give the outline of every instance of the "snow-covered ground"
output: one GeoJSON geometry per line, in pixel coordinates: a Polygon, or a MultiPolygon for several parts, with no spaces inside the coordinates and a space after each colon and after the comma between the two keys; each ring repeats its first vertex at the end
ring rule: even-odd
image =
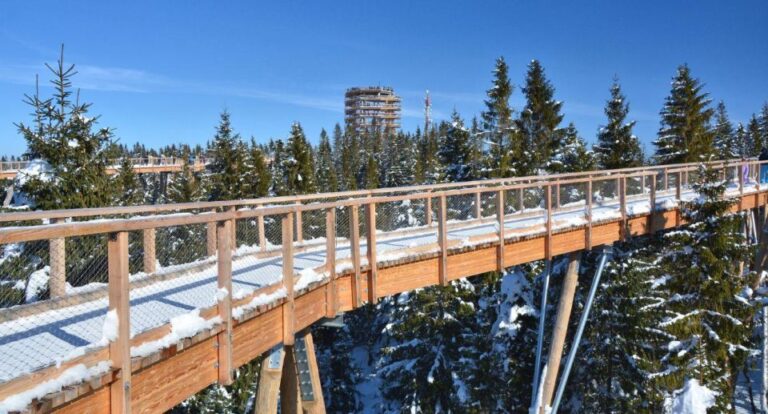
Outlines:
{"type": "MultiPolygon", "coordinates": [[[[78,305],[60,308],[17,319],[0,324],[0,383],[82,354],[88,349],[105,344],[105,322],[107,311],[107,297],[101,297],[78,305]]],[[[167,323],[194,317],[196,310],[214,305],[220,293],[217,287],[216,265],[212,264],[203,270],[197,270],[186,275],[133,289],[130,294],[130,319],[132,336],[167,323]]],[[[282,259],[278,257],[258,259],[253,256],[246,255],[233,260],[233,296],[242,298],[254,290],[281,282],[282,259]]],[[[437,242],[437,227],[419,229],[413,233],[397,236],[381,234],[377,237],[377,257],[381,261],[408,256],[413,247],[433,245],[437,242]]],[[[297,286],[305,286],[324,277],[311,270],[325,264],[325,250],[323,246],[297,254],[294,259],[296,274],[300,276],[297,286]]],[[[516,234],[535,233],[542,232],[545,218],[543,210],[540,215],[516,217],[513,213],[505,218],[505,229],[514,229],[516,234]]],[[[497,233],[496,223],[473,223],[449,230],[448,238],[468,243],[471,237],[488,235],[489,239],[497,233]]],[[[561,211],[553,214],[553,228],[558,229],[586,224],[583,208],[573,211],[561,211]]],[[[593,206],[593,216],[596,221],[620,217],[617,201],[611,200],[593,206]]],[[[650,208],[648,198],[636,198],[626,203],[629,215],[647,213],[650,208]]],[[[665,193],[657,195],[656,208],[669,208],[675,204],[674,194],[665,193]]],[[[350,267],[342,262],[351,256],[348,244],[337,247],[337,260],[341,261],[339,270],[350,267]]],[[[283,291],[271,297],[257,298],[256,302],[277,299],[283,291]]],[[[134,349],[134,355],[145,355],[148,349],[134,349]]],[[[692,199],[696,195],[689,191],[683,194],[683,199],[692,199]]],[[[365,258],[366,244],[361,242],[361,258],[365,258]]],[[[154,345],[165,346],[171,344],[166,341],[154,345]]],[[[189,329],[179,329],[190,335],[189,329]]],[[[194,325],[201,329],[206,326],[199,324],[194,325]]],[[[746,192],[755,191],[752,185],[746,192]]],[[[738,190],[731,188],[730,193],[738,190]]]]}

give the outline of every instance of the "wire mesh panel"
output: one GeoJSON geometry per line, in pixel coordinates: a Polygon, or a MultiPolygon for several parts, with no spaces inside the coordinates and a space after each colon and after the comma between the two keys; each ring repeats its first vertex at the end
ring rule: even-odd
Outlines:
{"type": "Polygon", "coordinates": [[[481,201],[481,212],[483,217],[492,217],[496,215],[496,207],[497,191],[487,191],[482,193],[480,197],[481,201]]]}
{"type": "Polygon", "coordinates": [[[215,253],[215,251],[209,252],[208,242],[209,234],[208,236],[209,229],[206,224],[193,224],[156,229],[156,254],[159,265],[163,267],[182,265],[200,261],[215,253]]]}
{"type": "Polygon", "coordinates": [[[0,309],[49,298],[48,281],[50,270],[49,243],[45,241],[7,244],[0,245],[0,309]]]}
{"type": "Polygon", "coordinates": [[[471,194],[467,194],[461,195],[448,196],[446,199],[447,210],[446,211],[446,219],[450,221],[462,221],[474,218],[475,195],[471,194]]]}
{"type": "Polygon", "coordinates": [[[301,228],[297,227],[296,231],[302,231],[302,238],[305,243],[314,240],[324,239],[326,235],[325,224],[326,217],[325,210],[308,210],[300,213],[302,217],[301,224],[301,228]]]}
{"type": "Polygon", "coordinates": [[[107,234],[97,234],[68,238],[66,240],[66,269],[67,281],[71,286],[76,287],[84,286],[94,283],[107,283],[108,260],[107,255],[107,234]]]}
{"type": "Polygon", "coordinates": [[[279,250],[282,243],[282,216],[270,215],[264,216],[265,235],[268,251],[279,250]]]}
{"type": "Polygon", "coordinates": [[[377,203],[376,208],[376,224],[378,231],[387,232],[418,228],[426,225],[426,218],[424,214],[424,210],[425,204],[423,200],[411,200],[409,199],[391,202],[377,203]]]}
{"type": "Polygon", "coordinates": [[[236,226],[235,225],[237,248],[241,248],[243,247],[248,248],[260,247],[258,218],[254,217],[247,218],[235,220],[236,226]]]}

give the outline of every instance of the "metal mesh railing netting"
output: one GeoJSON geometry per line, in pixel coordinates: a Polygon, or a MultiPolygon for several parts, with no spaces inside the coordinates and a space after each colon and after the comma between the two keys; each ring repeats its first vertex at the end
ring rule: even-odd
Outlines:
{"type": "Polygon", "coordinates": [[[0,245],[0,309],[48,298],[48,291],[47,280],[50,267],[49,242],[45,240],[25,243],[17,243],[0,245]],[[41,278],[47,283],[42,284],[38,282],[41,278]]]}

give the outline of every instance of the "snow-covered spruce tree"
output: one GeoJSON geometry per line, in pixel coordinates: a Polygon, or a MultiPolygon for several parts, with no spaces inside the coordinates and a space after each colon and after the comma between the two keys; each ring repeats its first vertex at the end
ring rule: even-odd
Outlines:
{"type": "Polygon", "coordinates": [[[257,198],[264,197],[268,195],[271,182],[271,174],[267,164],[264,150],[256,143],[253,137],[251,140],[246,159],[245,180],[247,190],[246,197],[252,197],[257,198]]]}
{"type": "Polygon", "coordinates": [[[209,201],[232,200],[242,198],[242,191],[245,187],[245,159],[244,146],[241,141],[239,134],[234,133],[232,129],[229,112],[225,111],[220,114],[220,121],[216,129],[216,133],[210,146],[209,151],[210,161],[203,176],[204,188],[209,201]]]}
{"type": "MultiPolygon", "coordinates": [[[[613,258],[607,263],[578,352],[578,358],[570,377],[563,402],[565,407],[573,412],[644,413],[661,412],[663,398],[649,379],[651,373],[656,371],[658,357],[669,336],[656,328],[663,315],[661,307],[664,298],[657,291],[664,279],[657,279],[654,275],[659,274],[656,257],[655,241],[648,237],[635,239],[615,245],[613,258]]],[[[583,259],[580,285],[589,286],[596,270],[598,255],[592,254],[583,259]]],[[[577,296],[569,329],[573,331],[583,309],[586,291],[582,290],[577,296]]]]}
{"type": "Polygon", "coordinates": [[[554,100],[554,88],[545,75],[544,70],[539,61],[533,60],[528,66],[525,85],[522,90],[526,98],[526,104],[516,121],[517,128],[522,140],[521,145],[522,149],[520,157],[526,163],[519,175],[527,175],[540,172],[551,158],[553,150],[558,146],[564,132],[559,126],[563,118],[561,112],[562,102],[554,100]]]}
{"type": "Polygon", "coordinates": [[[580,137],[574,124],[570,123],[564,130],[562,139],[553,150],[551,158],[548,164],[548,170],[554,173],[566,173],[588,171],[594,170],[596,166],[596,161],[594,153],[587,149],[584,139],[580,137]]]}
{"type": "Polygon", "coordinates": [[[749,149],[749,156],[754,157],[759,156],[763,148],[765,148],[765,139],[761,130],[758,118],[753,114],[747,126],[747,132],[749,136],[748,140],[750,145],[749,149]]]}
{"type": "Polygon", "coordinates": [[[466,348],[474,334],[475,311],[473,286],[465,280],[458,280],[447,286],[436,286],[401,294],[398,298],[398,303],[387,329],[393,341],[392,345],[383,349],[384,355],[378,374],[382,380],[382,391],[386,399],[384,412],[465,412],[471,403],[467,380],[471,359],[467,358],[471,350],[466,348]]]}
{"type": "Polygon", "coordinates": [[[381,182],[383,187],[395,187],[412,185],[415,180],[415,170],[416,156],[414,144],[410,134],[399,132],[393,135],[388,143],[383,149],[383,154],[381,168],[381,182]]]}
{"type": "Polygon", "coordinates": [[[532,282],[533,275],[540,270],[539,263],[511,268],[500,274],[495,272],[484,275],[478,291],[478,307],[473,344],[474,353],[469,378],[472,400],[481,408],[480,412],[502,412],[515,413],[527,411],[530,404],[531,384],[536,344],[536,326],[538,313],[535,303],[535,294],[532,282]]]}
{"type": "Polygon", "coordinates": [[[432,184],[437,182],[440,176],[440,163],[437,154],[439,146],[438,133],[435,128],[431,128],[420,135],[418,128],[415,136],[417,150],[416,171],[415,173],[416,183],[421,184],[432,184]]]}
{"type": "Polygon", "coordinates": [[[746,130],[742,123],[738,123],[734,135],[734,148],[733,150],[737,157],[740,158],[748,157],[751,146],[749,140],[749,135],[746,130]]]}
{"type": "Polygon", "coordinates": [[[351,325],[347,324],[340,328],[333,328],[317,326],[312,329],[313,338],[315,346],[318,365],[320,372],[324,398],[327,412],[336,413],[348,413],[359,412],[362,408],[361,396],[356,388],[360,381],[360,368],[353,359],[352,353],[356,344],[352,335],[351,325]]]}
{"type": "Polygon", "coordinates": [[[514,166],[519,154],[519,146],[514,138],[512,118],[512,109],[509,102],[513,89],[508,73],[508,66],[503,57],[497,58],[493,72],[492,87],[486,92],[488,97],[485,101],[486,109],[482,114],[482,122],[483,134],[488,145],[488,151],[485,166],[488,177],[508,177],[518,174],[514,166]]]}
{"type": "MultiPolygon", "coordinates": [[[[202,197],[199,178],[197,177],[192,168],[187,162],[183,163],[181,171],[172,175],[167,190],[169,203],[180,203],[200,201],[202,197]]],[[[183,158],[188,160],[188,157],[183,158]]]]}
{"type": "Polygon", "coordinates": [[[73,91],[72,79],[77,73],[74,65],[65,65],[62,45],[61,55],[55,66],[46,65],[53,75],[52,83],[54,91],[50,98],[41,98],[37,89],[33,95],[25,95],[25,102],[32,107],[34,118],[30,124],[20,123],[16,125],[27,143],[28,149],[26,155],[29,159],[41,161],[33,163],[36,168],[22,171],[17,179],[21,191],[36,208],[45,210],[98,207],[107,206],[112,200],[112,189],[110,179],[106,173],[106,166],[108,161],[107,150],[113,134],[109,128],[96,129],[98,117],[87,117],[91,104],[79,102],[79,91],[73,91]]]}
{"type": "Polygon", "coordinates": [[[740,156],[735,138],[733,126],[728,117],[727,111],[724,102],[720,101],[716,107],[714,133],[714,145],[718,158],[723,160],[737,158],[740,156]]]}
{"type": "Polygon", "coordinates": [[[338,155],[339,172],[338,177],[341,190],[349,191],[358,189],[357,173],[360,169],[360,142],[353,129],[348,127],[341,137],[341,141],[334,140],[336,146],[335,151],[338,155]]]}
{"type": "Polygon", "coordinates": [[[445,136],[440,137],[438,156],[442,166],[442,180],[448,182],[470,181],[476,177],[471,176],[471,165],[472,149],[469,130],[464,126],[464,122],[455,110],[451,117],[451,122],[447,129],[445,136]]]}
{"type": "Polygon", "coordinates": [[[333,192],[338,190],[338,184],[333,157],[333,153],[329,138],[324,128],[322,129],[320,135],[320,140],[317,151],[316,177],[318,189],[319,192],[333,192]]]}
{"type": "Polygon", "coordinates": [[[268,145],[272,155],[272,161],[270,165],[271,179],[271,191],[273,195],[280,196],[288,195],[285,167],[286,165],[284,161],[287,155],[284,142],[281,140],[271,141],[268,145]]]}
{"type": "Polygon", "coordinates": [[[316,192],[317,188],[314,175],[315,170],[312,149],[306,138],[300,123],[294,123],[291,128],[291,132],[286,144],[283,162],[283,172],[285,176],[286,189],[288,194],[307,194],[316,192]]]}
{"type": "Polygon", "coordinates": [[[643,152],[638,139],[632,132],[636,121],[627,121],[629,110],[629,105],[622,93],[618,79],[615,78],[611,88],[611,97],[606,103],[604,111],[608,123],[600,128],[597,137],[597,143],[592,147],[597,158],[597,162],[600,169],[613,169],[637,167],[642,165],[644,160],[643,152]]]}
{"type": "Polygon", "coordinates": [[[760,129],[766,142],[766,146],[768,146],[768,101],[763,106],[761,111],[760,118],[760,129]]]}
{"type": "Polygon", "coordinates": [[[710,126],[710,120],[714,112],[709,106],[711,101],[708,94],[703,91],[703,85],[698,79],[692,78],[688,65],[682,65],[677,68],[677,73],[673,79],[671,90],[660,113],[661,117],[661,127],[658,133],[658,138],[653,142],[657,149],[653,159],[659,164],[667,164],[706,161],[715,153],[713,141],[713,133],[710,126]]]}
{"type": "Polygon", "coordinates": [[[143,189],[137,175],[134,170],[130,159],[127,156],[122,158],[117,174],[113,177],[115,191],[112,205],[126,206],[138,205],[143,202],[143,189]]]}
{"type": "Polygon", "coordinates": [[[721,412],[730,410],[735,380],[747,357],[754,309],[746,297],[753,274],[740,274],[739,262],[747,261],[749,254],[741,228],[744,217],[738,214],[727,214],[734,200],[724,199],[725,184],[719,181],[719,172],[701,166],[694,188],[699,195],[697,199],[684,205],[683,215],[688,225],[682,229],[666,233],[660,250],[659,267],[663,278],[666,297],[662,306],[667,314],[658,326],[673,337],[666,346],[667,353],[661,357],[662,370],[654,379],[674,398],[691,386],[687,383],[693,380],[717,394],[715,410],[721,412]]]}

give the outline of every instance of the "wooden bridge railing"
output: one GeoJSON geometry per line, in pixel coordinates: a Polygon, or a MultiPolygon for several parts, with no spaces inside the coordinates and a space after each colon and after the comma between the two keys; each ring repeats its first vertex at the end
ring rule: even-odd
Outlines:
{"type": "MultiPolygon", "coordinates": [[[[215,257],[217,286],[220,293],[214,306],[200,310],[200,317],[217,322],[213,330],[218,346],[218,382],[230,383],[234,367],[232,335],[234,309],[244,306],[259,295],[284,290],[282,343],[291,344],[298,325],[294,309],[297,281],[301,276],[294,267],[294,256],[310,247],[325,251],[324,263],[311,269],[323,274],[329,286],[325,292],[325,315],[334,317],[340,308],[336,283],[341,261],[349,265],[343,270],[351,275],[352,308],[375,301],[382,296],[377,287],[377,267],[386,255],[377,250],[378,239],[398,234],[434,234],[436,238],[422,245],[399,248],[401,253],[437,251],[440,284],[448,284],[447,267],[449,251],[479,241],[496,240],[499,269],[505,268],[504,241],[514,236],[505,220],[542,217],[545,236],[545,258],[553,257],[552,235],[560,228],[555,215],[571,212],[582,219],[586,230],[587,249],[592,247],[592,226],[605,220],[605,216],[595,217],[595,205],[616,210],[622,223],[622,237],[627,237],[628,206],[631,201],[648,198],[651,212],[659,195],[674,192],[673,202],[680,202],[691,174],[698,170],[698,164],[678,165],[494,180],[327,194],[177,205],[12,213],[0,214],[0,222],[21,226],[0,228],[0,246],[49,241],[49,257],[67,261],[66,239],[90,236],[106,235],[108,279],[106,286],[88,289],[86,294],[67,295],[65,264],[50,265],[50,300],[0,310],[0,323],[12,323],[16,319],[93,300],[101,293],[108,297],[108,311],[115,316],[118,329],[106,347],[89,347],[84,355],[33,368],[60,372],[79,363],[108,359],[115,373],[109,373],[112,407],[127,407],[131,400],[131,350],[166,334],[169,330],[167,323],[130,336],[130,291],[151,285],[157,272],[157,235],[160,230],[188,226],[204,226],[205,255],[215,257]],[[234,298],[232,288],[233,261],[241,259],[261,260],[281,256],[282,278],[276,283],[234,298]],[[145,277],[133,281],[130,274],[131,234],[141,234],[141,255],[145,277]],[[245,241],[238,251],[237,222],[253,223],[258,235],[258,247],[252,250],[245,241]],[[449,232],[488,223],[496,224],[479,234],[472,234],[461,240],[451,239],[449,232]],[[389,225],[394,215],[412,214],[419,205],[418,223],[389,225]],[[269,229],[279,229],[281,243],[269,248],[269,229]],[[312,237],[305,239],[302,221],[311,216],[312,237]],[[364,231],[366,264],[362,264],[361,227],[364,231]],[[96,218],[127,216],[136,214],[156,214],[147,216],[92,220],[96,218]],[[349,257],[338,256],[338,246],[349,248],[349,257]],[[362,224],[359,216],[360,208],[365,210],[362,224]],[[155,215],[174,211],[181,214],[155,215]],[[362,281],[364,269],[368,280],[362,281]],[[27,224],[46,221],[41,225],[27,224]]],[[[764,161],[746,160],[709,163],[711,168],[721,170],[724,178],[738,181],[738,190],[743,196],[748,180],[754,180],[755,189],[760,190],[759,170],[764,161]]],[[[0,401],[35,384],[28,375],[0,383],[0,401]]],[[[200,262],[192,261],[189,268],[199,269],[200,262]]],[[[190,273],[178,270],[175,277],[181,277],[190,273]]],[[[303,292],[312,289],[312,284],[302,287],[303,292]]],[[[540,226],[534,221],[525,228],[540,226]]]]}

